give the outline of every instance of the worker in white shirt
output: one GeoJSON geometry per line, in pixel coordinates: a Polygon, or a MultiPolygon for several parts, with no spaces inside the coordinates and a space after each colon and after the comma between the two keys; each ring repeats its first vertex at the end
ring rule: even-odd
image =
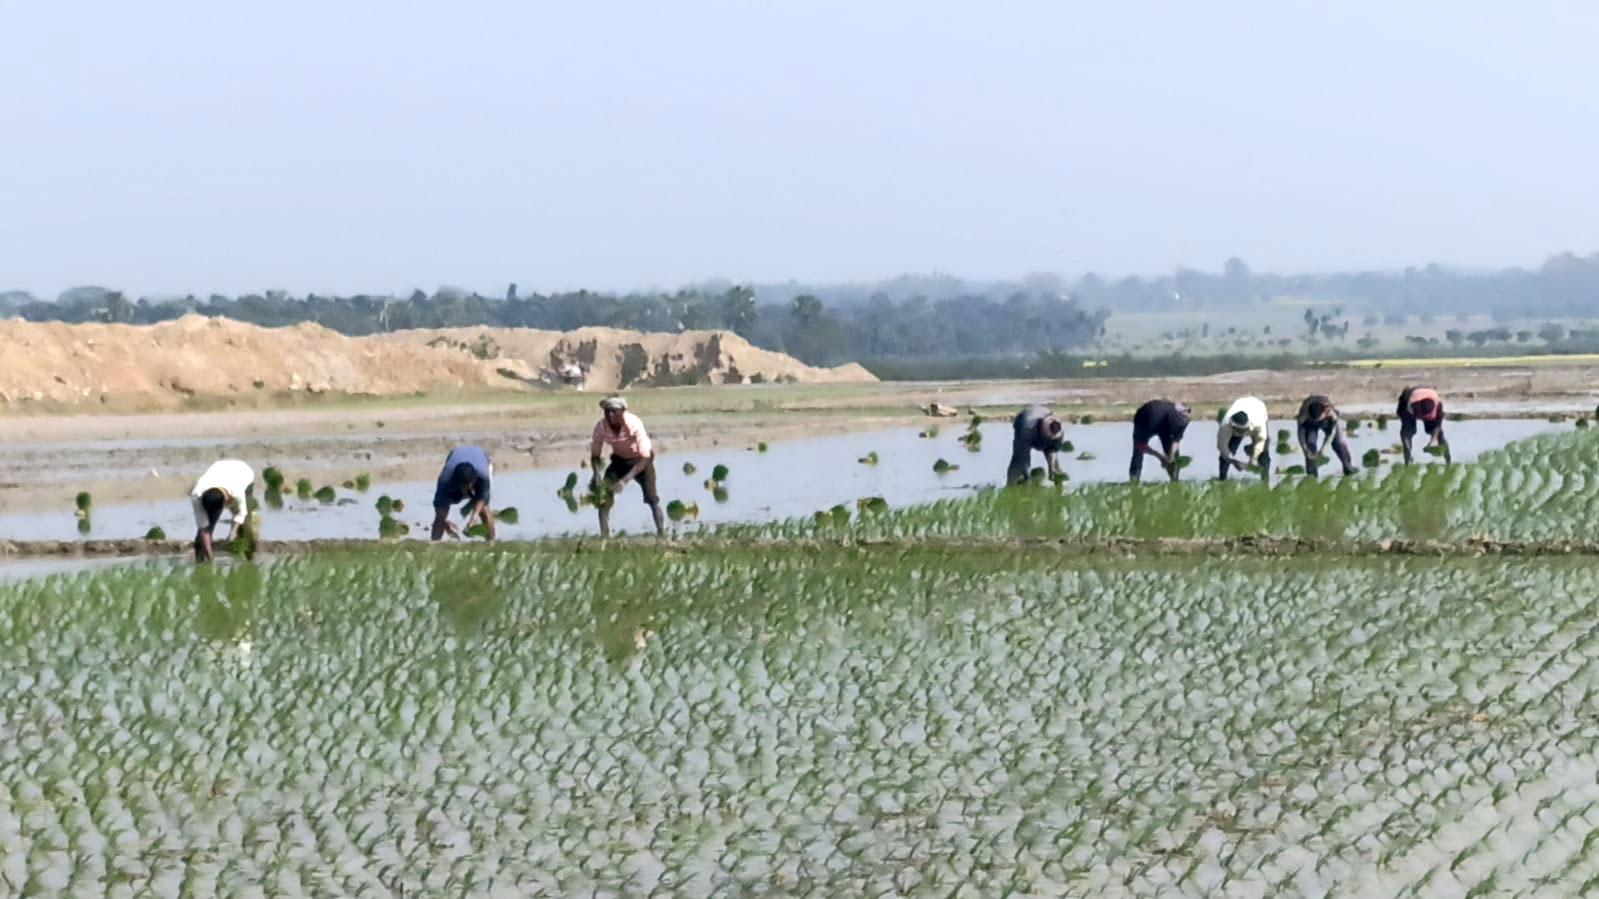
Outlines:
{"type": "Polygon", "coordinates": [[[1269,480],[1271,460],[1268,445],[1268,412],[1263,401],[1255,397],[1243,397],[1234,402],[1224,415],[1218,429],[1219,479],[1226,480],[1232,466],[1244,471],[1252,465],[1260,466],[1263,480],[1269,480]],[[1248,441],[1248,462],[1237,459],[1237,451],[1248,441]]]}
{"type": "Polygon", "coordinates": [[[225,510],[232,514],[228,541],[233,541],[240,527],[247,524],[249,512],[247,494],[253,484],[254,472],[248,464],[238,460],[222,460],[212,464],[192,487],[190,494],[197,530],[193,546],[197,563],[209,561],[213,558],[213,533],[225,510]]]}

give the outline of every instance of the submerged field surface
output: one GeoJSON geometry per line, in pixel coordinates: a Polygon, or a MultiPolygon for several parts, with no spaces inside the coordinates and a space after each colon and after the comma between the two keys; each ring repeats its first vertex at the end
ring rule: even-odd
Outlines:
{"type": "Polygon", "coordinates": [[[0,586],[0,895],[815,895],[1031,896],[1172,893],[1580,893],[1599,885],[1599,727],[1590,708],[1599,675],[1599,572],[1589,559],[1067,559],[1047,551],[846,549],[656,551],[641,548],[580,553],[505,549],[469,554],[407,550],[299,557],[213,569],[123,568],[0,586]]]}

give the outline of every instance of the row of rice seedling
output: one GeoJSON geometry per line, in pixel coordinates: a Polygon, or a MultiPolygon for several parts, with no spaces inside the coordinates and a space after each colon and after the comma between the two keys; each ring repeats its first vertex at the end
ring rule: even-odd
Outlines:
{"type": "Polygon", "coordinates": [[[113,570],[0,586],[0,893],[11,895],[862,895],[1341,894],[1584,893],[1599,875],[1599,842],[1589,839],[1599,800],[1599,733],[1581,719],[1599,685],[1599,572],[1583,561],[1219,560],[1066,562],[1044,553],[804,552],[446,553],[398,549],[386,554],[297,558],[229,568],[113,570]]]}
{"type": "MultiPolygon", "coordinates": [[[[1174,484],[1091,484],[1069,490],[1032,487],[982,491],[976,496],[893,510],[856,523],[853,533],[872,538],[964,537],[1081,537],[1200,538],[1262,535],[1332,539],[1453,539],[1481,536],[1510,540],[1593,540],[1599,532],[1599,503],[1593,499],[1599,479],[1599,441],[1582,431],[1532,438],[1486,454],[1473,465],[1392,467],[1345,478],[1286,478],[1274,483],[1197,481],[1174,484]]],[[[722,535],[776,538],[814,536],[837,523],[817,518],[758,525],[734,525],[717,529],[722,535]]]]}

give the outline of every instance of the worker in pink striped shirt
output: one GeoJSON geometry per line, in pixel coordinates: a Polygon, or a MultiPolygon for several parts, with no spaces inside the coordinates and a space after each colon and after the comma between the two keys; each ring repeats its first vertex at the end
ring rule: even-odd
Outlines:
{"type": "MultiPolygon", "coordinates": [[[[664,535],[665,520],[657,490],[657,479],[653,444],[640,418],[629,411],[625,398],[615,396],[604,399],[600,404],[604,415],[593,431],[591,453],[592,487],[597,488],[602,477],[612,493],[619,493],[632,481],[637,480],[642,488],[646,505],[650,508],[657,532],[664,535]],[[602,453],[608,445],[611,452],[609,465],[601,471],[602,453]]],[[[610,532],[608,503],[597,503],[601,536],[608,537],[610,532]]]]}

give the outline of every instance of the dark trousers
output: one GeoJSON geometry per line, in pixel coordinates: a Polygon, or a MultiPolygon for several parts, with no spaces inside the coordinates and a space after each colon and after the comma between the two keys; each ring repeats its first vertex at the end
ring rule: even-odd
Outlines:
{"type": "Polygon", "coordinates": [[[1321,421],[1317,422],[1303,422],[1298,425],[1299,439],[1306,453],[1305,467],[1307,474],[1313,477],[1317,476],[1319,467],[1314,460],[1319,451],[1323,439],[1329,440],[1332,449],[1342,464],[1345,474],[1351,473],[1354,469],[1351,452],[1342,423],[1337,421],[1321,421]]]}
{"type": "MultiPolygon", "coordinates": [[[[1240,434],[1231,438],[1228,445],[1228,455],[1235,458],[1243,443],[1244,437],[1240,434]]],[[[1271,469],[1271,459],[1269,447],[1261,453],[1260,462],[1266,473],[1263,477],[1268,477],[1271,469]]],[[[1226,481],[1232,467],[1223,458],[1220,463],[1219,479],[1226,481]]],[[[1251,444],[1250,455],[1253,459],[1255,446],[1251,444]]]]}
{"type": "MultiPolygon", "coordinates": [[[[1146,455],[1144,451],[1148,444],[1148,438],[1139,439],[1139,435],[1135,435],[1134,448],[1129,470],[1130,479],[1135,481],[1140,480],[1146,455]]],[[[1158,437],[1163,453],[1170,457],[1172,450],[1172,441],[1168,436],[1162,435],[1158,437]]]]}

